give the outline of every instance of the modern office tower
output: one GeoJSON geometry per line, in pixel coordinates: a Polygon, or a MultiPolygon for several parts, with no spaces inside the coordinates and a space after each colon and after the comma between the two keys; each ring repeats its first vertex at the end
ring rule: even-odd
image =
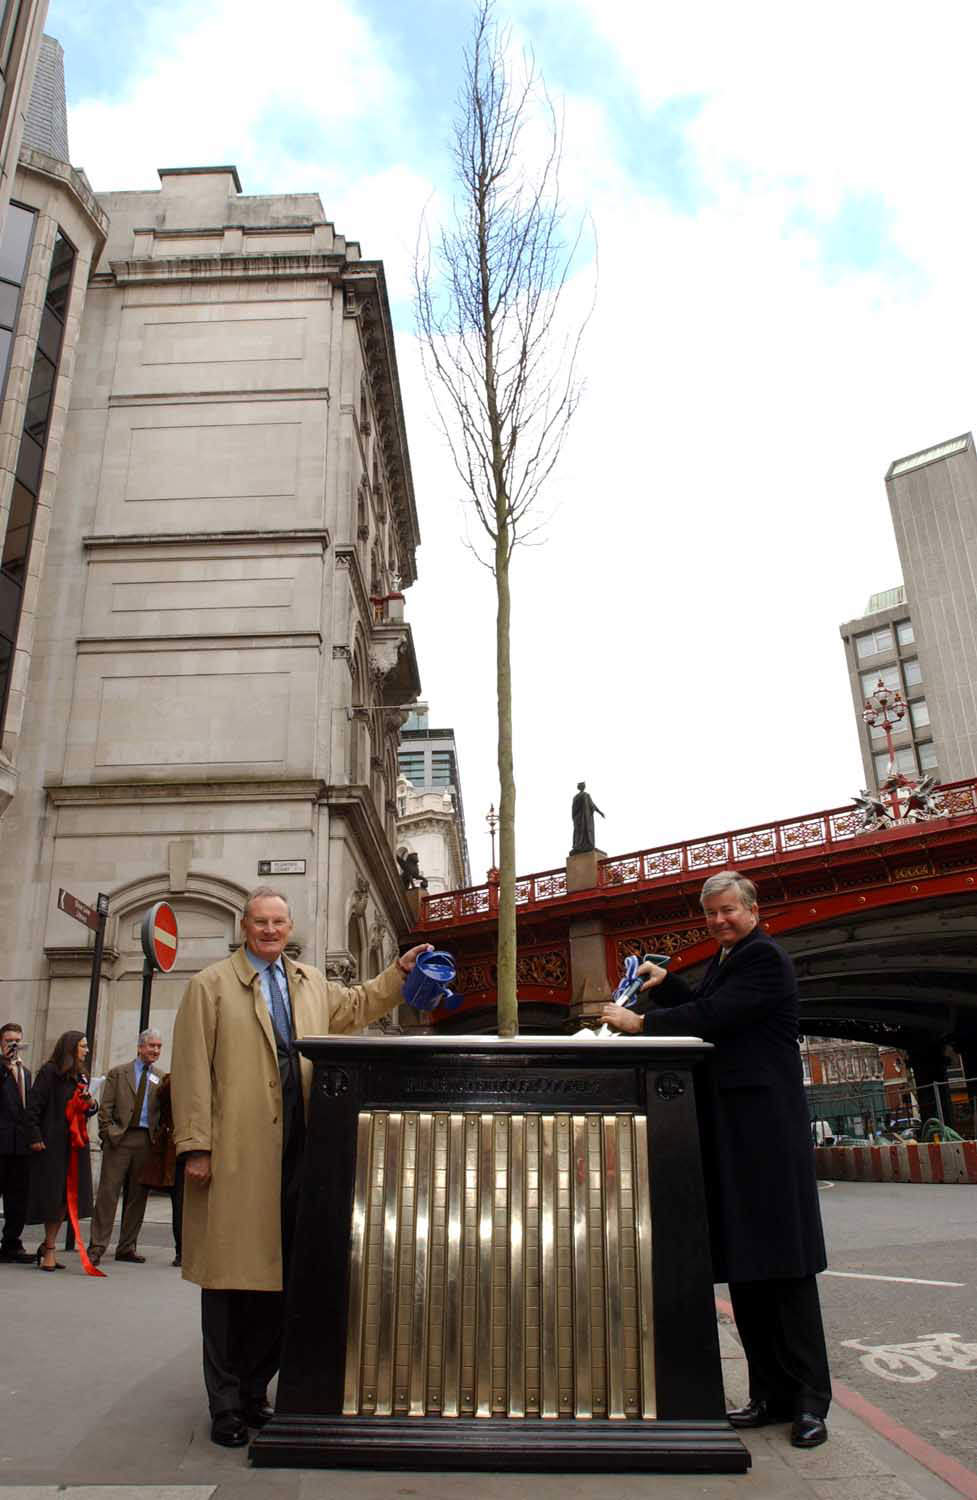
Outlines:
{"type": "Polygon", "coordinates": [[[971,432],[893,462],[885,478],[907,594],[918,641],[918,651],[942,780],[948,782],[977,775],[977,461],[971,432]]]}
{"type": "Polygon", "coordinates": [[[8,549],[23,556],[21,626],[5,712],[16,733],[16,793],[1,823],[0,914],[8,939],[3,1002],[32,1032],[35,1060],[53,1035],[84,1022],[91,964],[90,934],[57,907],[61,888],[92,904],[103,891],[109,907],[97,1033],[98,1070],[131,1053],[139,1026],[142,915],[159,899],[174,905],[180,930],[177,966],[154,984],[152,1017],[166,1041],[187,976],[230,951],[246,891],[263,882],[287,893],[296,923],[293,952],[342,980],[368,976],[392,958],[412,919],[395,861],[398,732],[420,686],[401,590],[414,580],[418,527],[383,266],[333,229],[316,194],[245,195],[233,166],[161,168],[157,190],[104,193],[83,212],[77,175],[64,163],[45,168],[26,150],[17,186],[40,182],[75,205],[75,219],[58,218],[52,200],[17,245],[34,343],[56,371],[46,449],[39,424],[44,385],[34,382],[15,327],[16,399],[28,457],[14,465],[20,490],[7,527],[8,549]],[[94,264],[71,369],[57,360],[80,313],[90,255],[94,264]],[[34,514],[30,549],[19,540],[34,514]]]}
{"type": "Polygon", "coordinates": [[[938,745],[935,738],[913,619],[910,613],[902,585],[871,596],[863,616],[842,625],[840,631],[844,643],[867,788],[877,790],[887,771],[888,759],[884,730],[867,727],[862,716],[865,702],[880,680],[891,691],[899,691],[907,703],[907,712],[893,736],[896,768],[908,776],[941,775],[938,745]]]}
{"type": "Polygon", "coordinates": [[[416,703],[404,725],[400,735],[398,799],[398,837],[400,844],[419,856],[420,866],[432,892],[468,886],[471,882],[462,793],[454,730],[430,727],[428,704],[416,703]]]}
{"type": "Polygon", "coordinates": [[[931,774],[944,783],[977,776],[977,461],[972,434],[968,433],[891,462],[885,481],[905,584],[872,597],[864,615],[841,626],[856,713],[867,785],[876,790],[888,764],[882,730],[867,731],[861,717],[865,699],[881,676],[887,687],[901,691],[909,710],[894,738],[897,768],[908,775],[931,774]]]}

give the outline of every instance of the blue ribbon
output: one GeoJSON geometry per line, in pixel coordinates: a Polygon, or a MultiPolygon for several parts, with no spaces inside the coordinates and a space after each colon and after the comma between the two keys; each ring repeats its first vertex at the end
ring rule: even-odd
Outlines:
{"type": "Polygon", "coordinates": [[[612,1002],[627,1008],[634,1008],[638,992],[644,982],[644,976],[637,975],[637,969],[640,961],[637,955],[631,954],[626,957],[624,972],[612,997],[612,1002]]]}

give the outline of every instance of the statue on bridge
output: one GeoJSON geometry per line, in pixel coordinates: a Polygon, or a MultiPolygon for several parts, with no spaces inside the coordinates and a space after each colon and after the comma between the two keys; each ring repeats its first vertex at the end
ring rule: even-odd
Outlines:
{"type": "Polygon", "coordinates": [[[578,789],[572,803],[573,839],[570,854],[589,852],[595,850],[594,813],[605,816],[585,790],[585,781],[577,783],[578,789]]]}
{"type": "Polygon", "coordinates": [[[402,886],[406,890],[418,889],[427,890],[428,882],[419,870],[419,856],[417,852],[408,850],[406,846],[400,846],[396,852],[397,863],[399,867],[402,886]]]}

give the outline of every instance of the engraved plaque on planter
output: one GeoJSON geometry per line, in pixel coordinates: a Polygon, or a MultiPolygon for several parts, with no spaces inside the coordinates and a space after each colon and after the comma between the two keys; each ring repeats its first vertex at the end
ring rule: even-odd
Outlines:
{"type": "Polygon", "coordinates": [[[276,1416],[253,1441],[250,1455],[258,1465],[543,1469],[578,1468],[742,1472],[750,1457],[725,1420],[693,1097],[690,1069],[708,1048],[693,1038],[580,1043],[564,1039],[406,1038],[313,1038],[299,1045],[317,1064],[276,1416]]]}

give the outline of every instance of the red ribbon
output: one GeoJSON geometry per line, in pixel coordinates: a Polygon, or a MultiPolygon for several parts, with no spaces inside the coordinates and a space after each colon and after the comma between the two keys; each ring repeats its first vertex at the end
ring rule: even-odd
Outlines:
{"type": "Polygon", "coordinates": [[[79,1225],[78,1198],[79,1154],[88,1147],[87,1117],[92,1101],[84,1081],[80,1081],[68,1102],[65,1111],[68,1127],[69,1161],[67,1179],[67,1207],[83,1269],[88,1276],[102,1277],[106,1274],[91,1263],[79,1225]]]}

